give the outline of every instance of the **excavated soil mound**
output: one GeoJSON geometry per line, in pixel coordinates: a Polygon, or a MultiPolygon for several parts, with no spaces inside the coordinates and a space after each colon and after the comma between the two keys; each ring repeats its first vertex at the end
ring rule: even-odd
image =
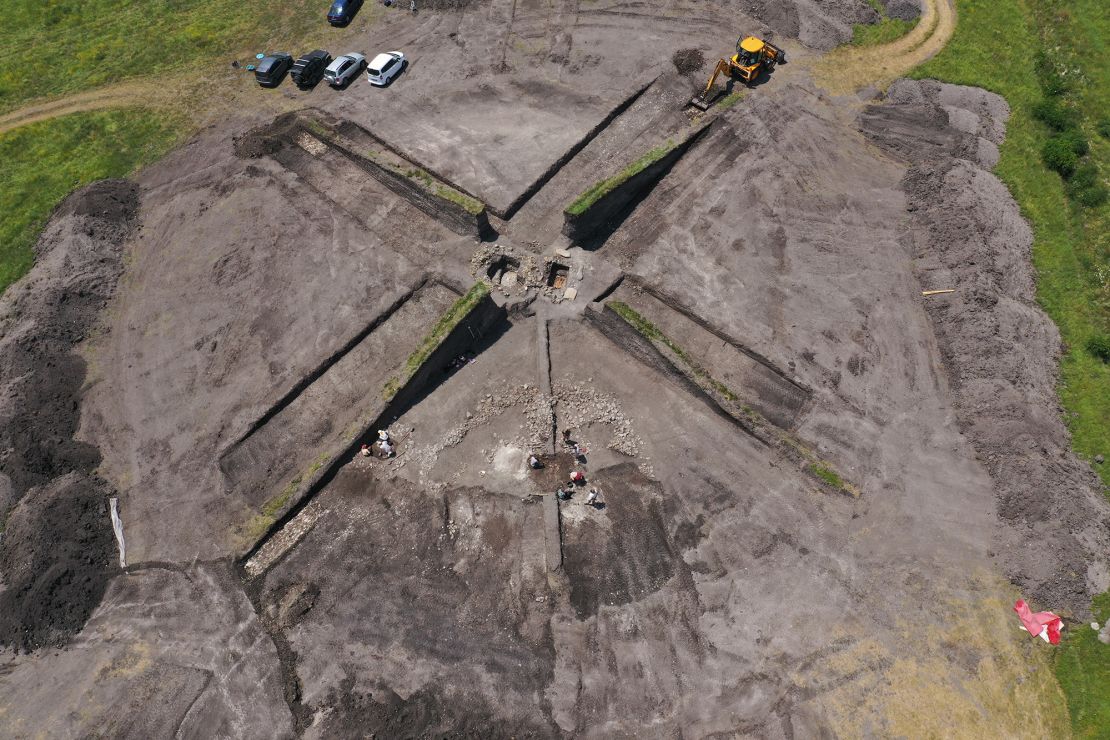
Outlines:
{"type": "Polygon", "coordinates": [[[109,526],[105,506],[106,485],[89,477],[101,460],[97,447],[74,439],[80,422],[79,403],[87,366],[75,348],[95,325],[98,313],[111,297],[122,269],[122,243],[135,225],[139,202],[136,185],[123,180],[107,180],[75,192],[60,205],[36,246],[37,263],[30,273],[0,297],[0,520],[32,489],[39,486],[25,510],[17,509],[4,536],[0,577],[8,586],[2,594],[0,642],[29,649],[42,644],[55,644],[77,631],[100,597],[109,576],[102,529],[109,526]],[[21,563],[34,565],[31,571],[12,569],[21,563]]]}
{"type": "Polygon", "coordinates": [[[111,296],[122,268],[120,245],[133,226],[138,206],[137,190],[131,182],[113,180],[94,184],[72,195],[60,205],[36,247],[37,263],[31,273],[0,297],[0,412],[0,474],[9,478],[13,499],[18,499],[27,490],[73,470],[92,470],[100,461],[99,453],[90,445],[72,439],[79,422],[77,403],[85,373],[85,361],[72,350],[92,328],[97,314],[111,296]]]}
{"type": "Polygon", "coordinates": [[[0,643],[28,651],[41,647],[62,645],[81,629],[103,596],[109,579],[118,570],[113,564],[116,546],[108,512],[109,487],[103,480],[75,471],[32,490],[11,513],[0,546],[0,568],[6,588],[0,594],[0,643]]]}
{"type": "Polygon", "coordinates": [[[298,126],[297,114],[293,112],[280,115],[271,122],[251,129],[243,134],[233,137],[233,152],[242,159],[254,159],[275,154],[282,149],[288,136],[292,134],[298,126]]]}
{"type": "Polygon", "coordinates": [[[507,724],[504,719],[484,707],[472,704],[464,705],[443,698],[423,689],[404,699],[391,689],[374,695],[351,692],[354,680],[345,680],[340,691],[333,692],[325,702],[327,710],[316,737],[450,738],[460,740],[509,740],[513,738],[551,738],[559,736],[554,730],[520,722],[507,724]]]}
{"type": "MultiPolygon", "coordinates": [[[[759,19],[778,33],[797,38],[806,45],[819,50],[828,50],[851,40],[853,24],[876,23],[881,19],[879,13],[865,0],[784,0],[772,3],[765,0],[741,0],[738,7],[742,12],[759,19]]],[[[749,29],[745,33],[758,33],[760,29],[749,29]]]]}
{"type": "Polygon", "coordinates": [[[1110,513],[1097,475],[1071,452],[1069,434],[1061,418],[1056,388],[1061,344],[1057,329],[1035,302],[1035,283],[1030,257],[1032,233],[1004,185],[986,169],[996,164],[1009,111],[1003,99],[985,91],[933,82],[900,81],[891,88],[886,105],[872,106],[861,116],[861,128],[875,143],[913,164],[902,183],[914,222],[909,239],[922,289],[955,288],[952,294],[925,299],[956,400],[958,420],[995,483],[999,514],[1015,537],[1000,555],[1010,577],[1038,602],[1085,616],[1091,596],[1110,587],[1106,558],[1110,548],[1110,513]]]}
{"type": "Polygon", "coordinates": [[[920,0],[882,0],[888,17],[907,21],[912,21],[917,19],[921,16],[922,12],[920,0]]]}
{"type": "Polygon", "coordinates": [[[689,74],[703,69],[705,65],[705,61],[703,53],[698,49],[683,49],[675,52],[671,60],[679,74],[689,74]]]}

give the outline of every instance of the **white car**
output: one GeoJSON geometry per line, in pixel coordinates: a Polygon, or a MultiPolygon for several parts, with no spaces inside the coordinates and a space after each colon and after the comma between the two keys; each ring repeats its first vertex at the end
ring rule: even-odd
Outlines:
{"type": "Polygon", "coordinates": [[[346,84],[358,74],[366,63],[365,56],[359,53],[349,53],[338,57],[326,68],[324,75],[324,80],[333,87],[341,87],[346,84]]]}
{"type": "Polygon", "coordinates": [[[370,84],[377,86],[385,86],[405,67],[405,57],[403,53],[398,51],[392,51],[379,54],[372,60],[367,68],[367,77],[370,84]]]}

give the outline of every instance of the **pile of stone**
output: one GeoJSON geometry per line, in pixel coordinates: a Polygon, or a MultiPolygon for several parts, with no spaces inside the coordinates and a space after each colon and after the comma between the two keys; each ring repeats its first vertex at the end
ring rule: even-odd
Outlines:
{"type": "MultiPolygon", "coordinates": [[[[633,429],[631,421],[626,417],[615,399],[611,396],[591,388],[561,383],[555,383],[553,389],[560,426],[565,429],[583,429],[592,424],[600,423],[609,425],[613,430],[613,436],[606,446],[610,449],[628,456],[638,456],[641,452],[643,443],[633,429]]],[[[579,440],[580,444],[585,441],[588,448],[588,440],[579,440]]]]}

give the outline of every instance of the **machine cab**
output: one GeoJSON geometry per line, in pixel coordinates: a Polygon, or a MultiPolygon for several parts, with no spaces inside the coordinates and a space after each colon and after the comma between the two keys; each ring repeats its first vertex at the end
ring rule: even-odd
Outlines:
{"type": "Polygon", "coordinates": [[[737,52],[734,58],[734,63],[743,67],[751,67],[759,64],[762,60],[766,43],[755,37],[750,36],[745,38],[738,40],[736,48],[737,52]]]}

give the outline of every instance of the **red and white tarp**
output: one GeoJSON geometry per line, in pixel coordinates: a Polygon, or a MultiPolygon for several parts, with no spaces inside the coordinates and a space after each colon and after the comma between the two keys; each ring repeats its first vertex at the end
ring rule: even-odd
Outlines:
{"type": "Polygon", "coordinates": [[[1062,619],[1057,615],[1049,611],[1033,613],[1023,599],[1018,599],[1013,607],[1022,624],[1022,628],[1034,636],[1038,636],[1053,645],[1059,644],[1061,632],[1063,625],[1062,619]]]}

